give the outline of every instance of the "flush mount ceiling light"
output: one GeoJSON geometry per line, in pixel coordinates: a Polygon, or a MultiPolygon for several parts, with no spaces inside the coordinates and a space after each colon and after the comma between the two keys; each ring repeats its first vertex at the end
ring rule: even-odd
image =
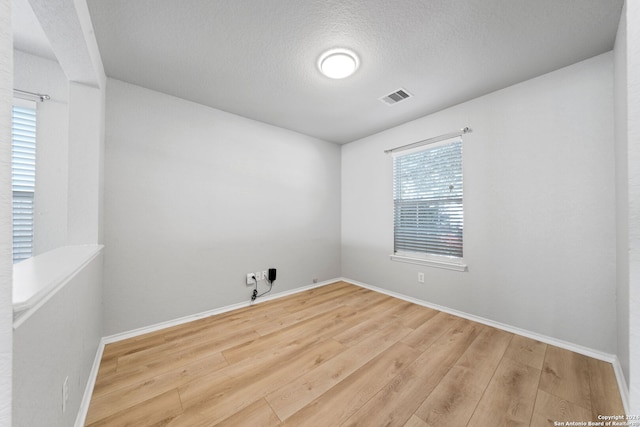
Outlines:
{"type": "Polygon", "coordinates": [[[359,65],[359,61],[357,55],[352,51],[345,49],[331,49],[320,56],[318,63],[318,66],[321,72],[327,77],[335,79],[340,79],[345,78],[353,74],[357,69],[359,65]]]}

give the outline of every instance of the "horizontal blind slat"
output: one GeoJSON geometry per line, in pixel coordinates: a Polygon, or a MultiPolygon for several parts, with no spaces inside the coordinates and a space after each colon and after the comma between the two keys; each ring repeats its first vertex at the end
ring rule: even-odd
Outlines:
{"type": "Polygon", "coordinates": [[[464,224],[463,207],[462,143],[459,138],[450,143],[401,156],[394,157],[394,240],[395,252],[404,251],[460,257],[463,253],[463,228],[464,224]]]}
{"type": "Polygon", "coordinates": [[[12,206],[13,224],[13,262],[15,263],[32,256],[33,250],[34,215],[34,194],[36,182],[35,168],[36,164],[36,110],[30,108],[14,106],[12,117],[12,183],[13,201],[12,206]]]}

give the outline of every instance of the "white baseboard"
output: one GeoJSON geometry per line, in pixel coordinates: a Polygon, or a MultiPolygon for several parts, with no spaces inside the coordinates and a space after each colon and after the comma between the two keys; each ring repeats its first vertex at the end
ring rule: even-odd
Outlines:
{"type": "Polygon", "coordinates": [[[374,286],[370,285],[347,278],[341,278],[343,281],[368,289],[413,303],[457,316],[479,323],[519,335],[562,348],[600,360],[612,363],[617,356],[610,354],[551,337],[481,317],[415,298],[374,286]]]}
{"type": "Polygon", "coordinates": [[[615,375],[617,380],[623,406],[626,414],[630,415],[630,396],[629,389],[627,385],[624,373],[618,357],[614,356],[616,360],[612,363],[615,375]]]}
{"type": "MultiPolygon", "coordinates": [[[[251,305],[251,301],[247,301],[238,303],[179,318],[132,330],[104,337],[105,344],[107,344],[135,337],[141,335],[186,323],[196,320],[227,312],[241,308],[247,307],[251,305]]],[[[342,279],[337,278],[300,287],[290,290],[266,295],[252,303],[254,305],[291,295],[339,281],[342,279]]]]}
{"type": "Polygon", "coordinates": [[[621,365],[616,355],[607,353],[569,342],[520,328],[481,317],[415,298],[347,278],[343,277],[340,280],[377,292],[423,306],[447,313],[509,332],[526,337],[593,358],[612,364],[618,385],[625,412],[628,413],[629,392],[621,365]]]}
{"type": "MultiPolygon", "coordinates": [[[[425,301],[347,278],[342,277],[325,281],[266,296],[253,303],[257,304],[291,295],[340,281],[342,281],[396,298],[440,311],[536,340],[604,361],[612,364],[618,384],[625,411],[628,413],[629,392],[621,365],[617,356],[579,345],[523,329],[425,301]]],[[[249,306],[251,302],[242,302],[160,323],[108,336],[101,339],[76,421],[75,427],[80,427],[84,425],[103,352],[105,345],[111,343],[167,328],[222,313],[249,306]]]]}
{"type": "Polygon", "coordinates": [[[249,306],[249,303],[243,302],[223,307],[202,312],[163,322],[158,323],[151,325],[103,337],[104,345],[124,340],[171,327],[219,314],[249,306]]]}
{"type": "MultiPolygon", "coordinates": [[[[74,426],[79,427],[84,426],[97,376],[105,346],[108,344],[142,335],[148,333],[200,319],[222,313],[249,306],[252,302],[248,301],[210,310],[192,315],[186,316],[168,321],[104,337],[100,341],[85,389],[81,403],[74,426]]],[[[338,278],[304,286],[290,290],[266,295],[255,301],[253,304],[258,304],[302,292],[315,288],[324,286],[342,280],[338,278]]]]}
{"type": "Polygon", "coordinates": [[[105,345],[104,338],[102,338],[99,343],[89,376],[75,422],[74,427],[83,427],[85,424],[86,418],[88,411],[92,394],[97,377],[105,345]]]}

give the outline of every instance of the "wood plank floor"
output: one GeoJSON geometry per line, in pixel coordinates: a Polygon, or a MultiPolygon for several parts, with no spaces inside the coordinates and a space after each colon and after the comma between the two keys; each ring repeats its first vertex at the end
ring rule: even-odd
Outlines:
{"type": "Polygon", "coordinates": [[[85,426],[368,426],[453,426],[553,426],[555,421],[598,421],[598,415],[620,415],[624,413],[611,364],[345,283],[337,283],[107,345],[104,351],[85,426]]]}

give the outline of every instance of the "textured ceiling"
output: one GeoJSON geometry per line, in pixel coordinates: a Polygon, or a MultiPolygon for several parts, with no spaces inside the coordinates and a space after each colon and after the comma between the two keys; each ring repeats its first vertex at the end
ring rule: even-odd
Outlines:
{"type": "Polygon", "coordinates": [[[106,74],[111,77],[333,142],[346,143],[456,104],[599,54],[612,49],[623,0],[241,0],[89,0],[88,4],[106,74]],[[326,50],[335,47],[348,47],[360,55],[360,67],[354,75],[344,80],[333,80],[319,74],[316,60],[326,50]],[[402,87],[415,96],[392,106],[385,105],[379,98],[402,87]]]}

